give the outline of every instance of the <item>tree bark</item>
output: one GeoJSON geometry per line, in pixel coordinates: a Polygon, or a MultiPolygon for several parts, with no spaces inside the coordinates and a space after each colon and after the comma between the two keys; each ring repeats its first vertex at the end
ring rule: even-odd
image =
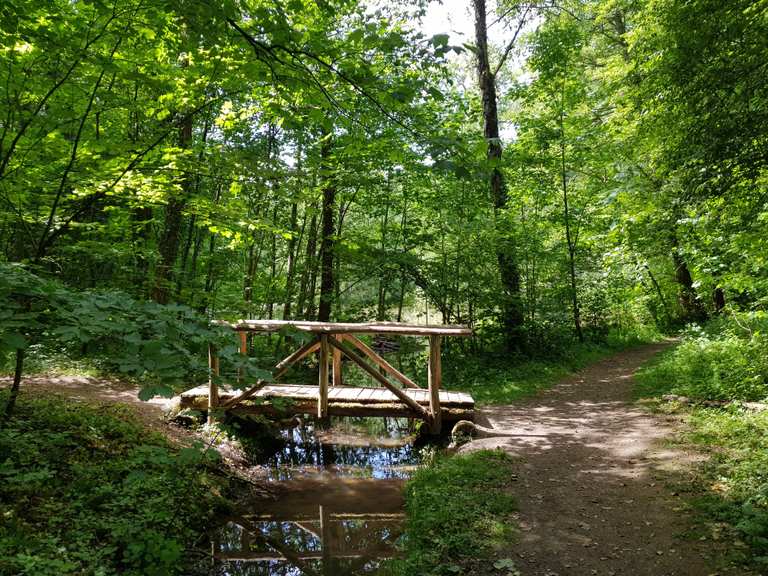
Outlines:
{"type": "Polygon", "coordinates": [[[672,324],[672,320],[666,298],[665,297],[657,280],[651,270],[649,265],[646,263],[644,267],[659,299],[663,309],[666,321],[668,326],[672,324]]]}
{"type": "Polygon", "coordinates": [[[496,254],[503,291],[502,312],[502,320],[507,348],[511,350],[520,350],[523,344],[522,325],[524,320],[521,293],[520,272],[511,240],[507,237],[498,224],[500,213],[506,206],[508,197],[503,175],[499,167],[503,151],[499,135],[499,128],[495,77],[491,69],[489,59],[486,14],[486,0],[473,0],[475,15],[475,26],[477,67],[478,81],[482,98],[484,129],[484,135],[487,142],[487,158],[491,166],[490,189],[495,213],[497,217],[497,230],[498,234],[496,254]]]}
{"type": "Polygon", "coordinates": [[[21,379],[23,371],[23,367],[25,355],[25,350],[21,348],[17,348],[14,375],[13,380],[8,399],[4,410],[3,421],[3,426],[9,421],[12,416],[17,398],[19,393],[21,379]]]}
{"type": "MultiPolygon", "coordinates": [[[[315,283],[314,279],[316,272],[316,249],[318,225],[317,220],[317,215],[313,213],[310,221],[308,237],[297,305],[297,316],[307,320],[312,320],[312,316],[314,312],[314,289],[315,283]]],[[[314,211],[315,206],[311,207],[314,211]]]]}
{"type": "MultiPolygon", "coordinates": [[[[178,253],[180,242],[183,211],[193,184],[191,176],[187,172],[183,178],[181,195],[174,195],[168,200],[165,210],[165,221],[163,231],[158,248],[160,258],[155,271],[155,278],[152,293],[152,299],[161,304],[168,304],[172,271],[178,253]]],[[[183,121],[179,134],[179,142],[182,149],[188,149],[192,139],[193,117],[189,114],[183,121]]]]}
{"type": "MultiPolygon", "coordinates": [[[[300,247],[302,236],[306,222],[306,212],[305,214],[300,233],[297,229],[298,221],[298,203],[297,196],[300,189],[300,184],[294,192],[294,196],[291,202],[291,209],[289,227],[291,236],[290,236],[287,247],[287,261],[286,284],[283,311],[283,319],[290,319],[294,289],[295,277],[296,252],[300,247]]],[[[296,172],[300,183],[302,178],[302,147],[300,142],[296,154],[296,172]]]]}
{"type": "Polygon", "coordinates": [[[672,235],[673,250],[672,255],[675,268],[675,278],[679,286],[679,301],[686,321],[700,322],[707,319],[707,314],[698,295],[693,283],[692,276],[685,260],[680,251],[676,236],[672,235]]]}
{"type": "Polygon", "coordinates": [[[300,250],[302,237],[306,224],[306,214],[305,212],[300,231],[296,231],[298,220],[298,202],[292,202],[290,221],[291,235],[288,245],[288,256],[285,298],[283,310],[283,319],[291,319],[294,290],[297,253],[300,250]]]}

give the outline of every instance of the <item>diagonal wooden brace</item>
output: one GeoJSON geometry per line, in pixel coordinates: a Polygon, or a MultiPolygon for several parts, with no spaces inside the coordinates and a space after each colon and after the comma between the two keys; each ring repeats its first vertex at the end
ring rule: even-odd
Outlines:
{"type": "MultiPolygon", "coordinates": [[[[319,338],[315,338],[276,364],[273,374],[273,379],[276,380],[286,373],[290,367],[301,359],[317,350],[320,346],[319,338]]],[[[240,395],[232,398],[222,403],[220,407],[225,409],[229,409],[250,398],[255,394],[269,382],[264,380],[258,380],[255,385],[240,395]]]]}
{"type": "Polygon", "coordinates": [[[340,350],[372,377],[391,392],[399,399],[413,410],[423,419],[430,423],[432,419],[428,411],[403,391],[393,384],[385,377],[356,354],[353,348],[347,344],[339,341],[329,334],[327,337],[329,343],[334,347],[340,350]]]}

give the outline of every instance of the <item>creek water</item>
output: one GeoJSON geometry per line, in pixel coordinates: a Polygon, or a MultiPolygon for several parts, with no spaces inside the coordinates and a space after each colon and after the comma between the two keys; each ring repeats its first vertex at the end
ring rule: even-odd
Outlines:
{"type": "Polygon", "coordinates": [[[246,496],[236,503],[236,514],[223,520],[211,535],[212,565],[210,576],[347,576],[376,574],[386,560],[397,556],[404,520],[403,484],[429,447],[418,448],[407,420],[399,419],[348,418],[333,421],[330,427],[321,429],[307,423],[284,431],[271,450],[254,455],[254,463],[260,466],[266,476],[270,496],[258,495],[246,496]]]}

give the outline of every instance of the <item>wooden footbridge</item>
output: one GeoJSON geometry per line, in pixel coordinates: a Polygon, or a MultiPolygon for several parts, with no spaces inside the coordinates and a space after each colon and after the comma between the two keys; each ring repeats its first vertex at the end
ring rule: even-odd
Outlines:
{"type": "Polygon", "coordinates": [[[289,329],[311,334],[311,340],[277,364],[273,369],[272,380],[276,381],[284,375],[292,365],[313,353],[318,353],[318,386],[283,384],[261,380],[241,390],[219,386],[216,380],[219,363],[214,348],[209,353],[210,377],[208,386],[197,387],[182,394],[180,406],[208,410],[210,417],[217,409],[237,413],[286,414],[308,414],[323,419],[329,416],[397,416],[419,418],[427,423],[432,433],[439,433],[443,422],[473,418],[474,402],[470,394],[441,390],[441,340],[447,336],[471,336],[471,330],[464,326],[428,326],[397,323],[333,323],[269,320],[243,320],[232,323],[220,322],[240,334],[241,353],[246,353],[247,334],[252,333],[270,334],[289,329]],[[422,388],[388,362],[358,337],[364,334],[373,335],[426,337],[429,341],[427,389],[422,388]],[[380,387],[361,387],[345,386],[342,371],[343,355],[357,365],[377,383],[380,387]]]}

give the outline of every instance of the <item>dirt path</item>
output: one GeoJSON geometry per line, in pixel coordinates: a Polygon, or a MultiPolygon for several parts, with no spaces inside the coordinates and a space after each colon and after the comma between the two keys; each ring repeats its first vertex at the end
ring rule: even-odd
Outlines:
{"type": "MultiPolygon", "coordinates": [[[[162,433],[175,442],[183,444],[189,442],[191,435],[188,431],[168,423],[164,418],[164,413],[170,404],[170,399],[157,397],[145,402],[138,398],[139,388],[116,379],[84,376],[66,376],[32,375],[23,377],[21,385],[21,395],[53,393],[90,404],[120,404],[129,407],[147,427],[162,433]]],[[[0,387],[7,387],[12,380],[8,377],[0,377],[0,387]]]]}
{"type": "Polygon", "coordinates": [[[523,576],[610,576],[695,576],[747,574],[737,569],[720,567],[718,547],[709,540],[681,538],[681,534],[691,527],[691,519],[682,509],[684,502],[674,491],[669,482],[688,472],[697,456],[664,446],[664,440],[674,433],[675,420],[651,415],[634,405],[631,400],[632,376],[636,369],[666,346],[660,343],[621,353],[575,374],[544,393],[510,406],[494,406],[481,411],[479,423],[516,434],[512,436],[479,439],[466,446],[472,449],[501,447],[522,459],[514,489],[519,505],[520,540],[513,546],[514,559],[523,576]]]}

